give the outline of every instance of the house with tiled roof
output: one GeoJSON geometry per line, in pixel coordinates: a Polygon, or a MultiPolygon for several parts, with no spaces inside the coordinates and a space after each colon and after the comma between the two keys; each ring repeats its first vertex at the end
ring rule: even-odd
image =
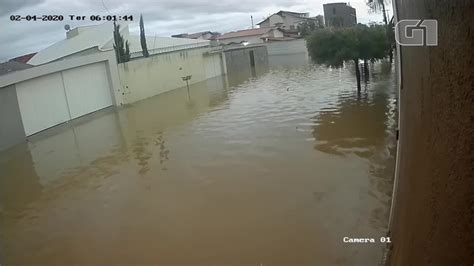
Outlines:
{"type": "Polygon", "coordinates": [[[179,38],[198,39],[203,40],[212,40],[219,36],[221,34],[217,32],[206,31],[202,31],[204,32],[190,33],[192,34],[184,33],[173,35],[170,37],[179,38]]]}
{"type": "Polygon", "coordinates": [[[269,38],[280,38],[284,37],[284,32],[277,28],[257,28],[253,29],[249,29],[236,31],[225,33],[220,36],[216,38],[220,43],[225,44],[239,43],[246,44],[255,44],[262,43],[266,42],[269,38]]]}
{"type": "Polygon", "coordinates": [[[289,31],[293,31],[297,30],[299,24],[308,21],[312,21],[316,23],[322,23],[322,18],[319,16],[314,18],[309,16],[309,13],[305,13],[286,11],[282,10],[278,12],[271,15],[262,21],[256,24],[263,28],[278,27],[278,28],[289,31]]]}

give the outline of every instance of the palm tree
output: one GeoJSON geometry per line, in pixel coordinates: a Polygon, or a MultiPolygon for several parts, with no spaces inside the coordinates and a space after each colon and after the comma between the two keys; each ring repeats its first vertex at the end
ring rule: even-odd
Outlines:
{"type": "Polygon", "coordinates": [[[386,26],[387,24],[388,26],[388,20],[386,12],[385,3],[386,5],[386,0],[367,0],[367,4],[372,11],[377,12],[382,12],[383,14],[383,20],[386,26]]]}

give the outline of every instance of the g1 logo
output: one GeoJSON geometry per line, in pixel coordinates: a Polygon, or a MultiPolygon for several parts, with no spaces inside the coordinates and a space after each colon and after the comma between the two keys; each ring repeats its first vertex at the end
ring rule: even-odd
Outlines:
{"type": "Polygon", "coordinates": [[[400,20],[395,26],[395,39],[398,44],[402,46],[438,46],[438,24],[437,20],[430,19],[422,20],[411,20],[400,20]]]}

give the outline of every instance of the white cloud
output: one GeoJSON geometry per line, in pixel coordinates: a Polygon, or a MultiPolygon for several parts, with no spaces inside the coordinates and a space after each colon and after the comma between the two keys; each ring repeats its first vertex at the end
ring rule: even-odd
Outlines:
{"type": "MultiPolygon", "coordinates": [[[[178,33],[203,31],[207,30],[223,32],[240,29],[249,28],[251,24],[250,16],[252,15],[256,24],[267,16],[280,10],[288,10],[300,12],[308,12],[312,15],[323,14],[322,4],[335,1],[325,0],[222,0],[218,1],[200,0],[162,0],[158,1],[144,0],[127,1],[123,0],[84,0],[80,1],[48,0],[3,0],[0,12],[0,25],[2,25],[2,33],[0,37],[0,60],[37,51],[50,45],[65,37],[64,25],[68,24],[73,27],[88,24],[95,24],[89,20],[81,22],[77,21],[70,21],[68,15],[103,15],[107,14],[122,15],[133,15],[138,23],[139,14],[144,15],[146,31],[149,35],[167,36],[178,33]],[[65,15],[65,20],[61,22],[44,22],[10,21],[10,14],[27,15],[65,15]]],[[[356,9],[359,22],[365,23],[376,20],[381,21],[381,14],[369,14],[364,0],[357,0],[349,2],[356,9]]],[[[137,31],[137,23],[131,25],[131,31],[137,31]]]]}

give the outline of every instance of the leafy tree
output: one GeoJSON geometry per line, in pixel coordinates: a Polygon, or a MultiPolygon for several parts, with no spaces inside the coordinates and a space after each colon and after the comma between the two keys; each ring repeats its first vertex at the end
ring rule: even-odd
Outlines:
{"type": "Polygon", "coordinates": [[[115,51],[116,57],[118,63],[128,62],[130,59],[130,53],[129,44],[128,40],[125,41],[123,37],[120,33],[120,25],[117,25],[114,21],[114,44],[113,46],[115,51]]]}
{"type": "Polygon", "coordinates": [[[297,28],[301,36],[305,37],[312,33],[315,29],[324,27],[324,25],[321,25],[319,20],[306,20],[297,25],[299,26],[297,28]]]}
{"type": "Polygon", "coordinates": [[[360,57],[364,62],[364,66],[365,80],[367,81],[369,76],[368,61],[374,61],[382,59],[386,57],[390,50],[390,45],[386,30],[387,30],[386,26],[382,25],[373,25],[369,27],[362,25],[358,25],[359,37],[359,47],[360,57]]]}
{"type": "Polygon", "coordinates": [[[356,26],[348,28],[328,28],[315,30],[312,35],[307,38],[307,45],[310,56],[316,62],[332,67],[342,67],[345,61],[353,61],[356,74],[358,91],[361,90],[359,60],[361,59],[365,61],[374,61],[385,57],[389,49],[389,44],[385,26],[377,25],[369,27],[360,24],[356,26]]]}
{"type": "Polygon", "coordinates": [[[144,16],[140,15],[140,37],[142,49],[142,52],[144,57],[148,57],[149,55],[148,49],[147,48],[145,32],[144,26],[143,17],[144,16]]]}

